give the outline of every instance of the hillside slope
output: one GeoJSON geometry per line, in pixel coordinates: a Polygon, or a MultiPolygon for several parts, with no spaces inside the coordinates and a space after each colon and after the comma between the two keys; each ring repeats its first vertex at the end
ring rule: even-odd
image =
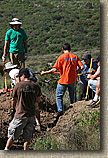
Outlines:
{"type": "Polygon", "coordinates": [[[37,1],[31,0],[17,0],[19,1],[11,0],[1,0],[0,3],[0,27],[1,25],[0,34],[0,56],[2,55],[4,42],[4,37],[7,29],[9,29],[9,23],[13,17],[16,17],[20,19],[23,24],[22,26],[25,30],[28,36],[28,51],[29,55],[44,54],[50,54],[60,52],[62,44],[66,41],[70,43],[72,48],[72,51],[85,50],[83,49],[90,50],[94,48],[100,49],[100,1],[98,0],[63,0],[57,1],[59,0],[35,0],[37,1]]]}

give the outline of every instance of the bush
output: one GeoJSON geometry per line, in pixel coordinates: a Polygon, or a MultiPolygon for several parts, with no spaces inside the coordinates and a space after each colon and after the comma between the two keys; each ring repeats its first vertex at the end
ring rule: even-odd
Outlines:
{"type": "Polygon", "coordinates": [[[65,147],[63,148],[70,150],[100,150],[100,112],[95,111],[91,113],[90,111],[89,114],[84,111],[81,113],[82,117],[82,118],[77,121],[77,123],[76,127],[70,129],[69,133],[65,139],[65,147]]]}
{"type": "Polygon", "coordinates": [[[61,143],[57,141],[57,138],[53,136],[48,136],[44,137],[41,137],[33,142],[32,146],[33,150],[60,150],[61,143]]]}

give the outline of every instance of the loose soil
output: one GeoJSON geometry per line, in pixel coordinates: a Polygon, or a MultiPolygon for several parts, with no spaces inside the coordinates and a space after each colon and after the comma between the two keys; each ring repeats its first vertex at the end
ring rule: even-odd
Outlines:
{"type": "MultiPolygon", "coordinates": [[[[85,105],[89,104],[90,101],[85,101],[85,100],[77,102],[66,107],[65,106],[65,111],[63,115],[59,117],[58,121],[55,125],[54,123],[57,117],[57,112],[56,105],[55,101],[52,101],[44,96],[43,95],[42,101],[39,105],[40,111],[40,116],[41,120],[42,128],[41,132],[40,132],[36,130],[35,131],[33,135],[33,140],[42,136],[50,135],[50,134],[62,136],[63,135],[64,137],[67,133],[72,127],[77,125],[77,120],[82,117],[81,114],[84,110],[88,113],[92,111],[93,113],[94,108],[89,108],[85,105]]],[[[11,120],[10,112],[11,106],[11,97],[9,93],[8,92],[4,94],[2,93],[1,92],[0,99],[0,150],[3,150],[6,144],[7,138],[8,129],[9,123],[11,120]]],[[[16,140],[11,149],[12,150],[23,150],[23,139],[22,134],[17,142],[16,140]]],[[[99,106],[95,108],[96,112],[100,110],[100,106],[98,105],[99,106]]],[[[33,150],[31,147],[30,150],[33,150]]]]}

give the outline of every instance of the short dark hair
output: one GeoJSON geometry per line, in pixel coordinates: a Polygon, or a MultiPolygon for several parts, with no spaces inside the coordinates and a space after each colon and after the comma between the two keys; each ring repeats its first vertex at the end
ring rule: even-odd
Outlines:
{"type": "Polygon", "coordinates": [[[85,53],[82,57],[83,61],[85,59],[91,59],[91,54],[87,53],[85,53]]]}
{"type": "Polygon", "coordinates": [[[70,50],[71,48],[69,43],[64,43],[63,45],[63,49],[66,50],[70,50]]]}
{"type": "Polygon", "coordinates": [[[100,54],[99,54],[94,61],[99,62],[100,62],[100,54]]]}
{"type": "Polygon", "coordinates": [[[30,76],[29,70],[26,68],[21,68],[18,75],[15,77],[21,77],[24,73],[25,77],[25,78],[29,78],[30,76]]]}

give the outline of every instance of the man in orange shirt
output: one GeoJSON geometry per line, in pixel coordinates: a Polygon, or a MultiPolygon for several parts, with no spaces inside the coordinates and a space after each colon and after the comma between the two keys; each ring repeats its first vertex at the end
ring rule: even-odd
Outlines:
{"type": "Polygon", "coordinates": [[[60,77],[58,81],[56,93],[57,111],[58,109],[59,114],[63,114],[63,109],[64,111],[63,104],[63,97],[65,93],[67,88],[68,88],[70,98],[70,102],[71,104],[75,102],[76,100],[76,86],[77,76],[77,72],[79,72],[83,70],[84,68],[83,64],[82,63],[77,56],[73,54],[70,52],[71,48],[70,49],[70,44],[66,43],[64,44],[62,49],[64,53],[58,57],[58,58],[52,69],[48,71],[43,71],[42,70],[41,75],[50,74],[56,72],[58,70],[60,70],[60,77]],[[77,66],[79,66],[79,70],[77,71],[77,66]]]}

